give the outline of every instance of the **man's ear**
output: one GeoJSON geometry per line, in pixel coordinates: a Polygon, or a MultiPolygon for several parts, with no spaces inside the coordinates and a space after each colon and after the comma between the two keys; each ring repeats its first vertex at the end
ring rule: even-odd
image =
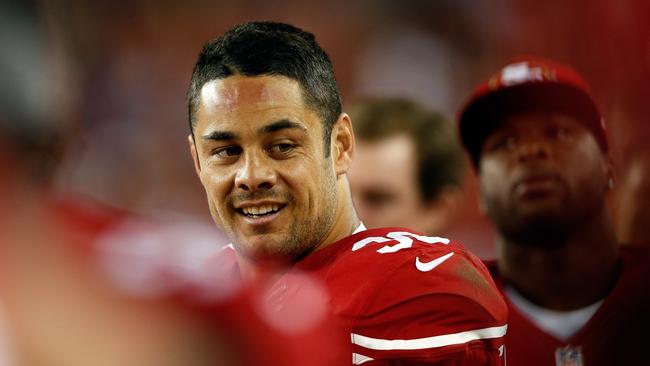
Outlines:
{"type": "Polygon", "coordinates": [[[463,191],[460,187],[448,185],[442,188],[437,197],[430,202],[425,203],[424,219],[429,223],[430,232],[437,233],[444,232],[458,216],[462,207],[464,195],[463,191]]]}
{"type": "Polygon", "coordinates": [[[347,172],[351,164],[355,146],[355,142],[352,124],[349,116],[345,113],[341,113],[332,130],[332,135],[331,152],[335,170],[337,176],[347,172]]]}
{"type": "Polygon", "coordinates": [[[188,134],[188,140],[190,151],[194,165],[196,174],[200,177],[201,168],[196,147],[194,141],[192,134],[188,134]]]}
{"type": "Polygon", "coordinates": [[[475,179],[475,184],[477,195],[476,200],[477,198],[478,210],[482,217],[487,217],[487,204],[484,198],[483,189],[480,178],[480,174],[481,174],[480,170],[477,170],[477,175],[475,179]]]}

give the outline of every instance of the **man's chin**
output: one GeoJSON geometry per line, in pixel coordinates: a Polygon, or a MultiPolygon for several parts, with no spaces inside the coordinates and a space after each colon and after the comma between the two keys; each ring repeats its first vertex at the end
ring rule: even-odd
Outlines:
{"type": "Polygon", "coordinates": [[[518,211],[517,215],[527,220],[536,221],[543,221],[562,216],[566,209],[565,204],[560,200],[554,200],[549,199],[545,200],[532,200],[525,202],[521,202],[518,206],[517,211],[518,211]]]}
{"type": "Polygon", "coordinates": [[[288,252],[287,248],[281,244],[269,239],[265,240],[254,240],[245,242],[243,245],[235,245],[236,250],[248,260],[253,263],[260,264],[264,264],[276,266],[281,266],[292,262],[293,258],[293,254],[288,252]]]}
{"type": "Polygon", "coordinates": [[[520,218],[517,222],[512,221],[507,229],[503,230],[507,237],[514,242],[526,245],[545,248],[551,250],[563,247],[571,234],[570,225],[566,222],[560,219],[557,214],[551,214],[547,215],[537,215],[520,218]]]}

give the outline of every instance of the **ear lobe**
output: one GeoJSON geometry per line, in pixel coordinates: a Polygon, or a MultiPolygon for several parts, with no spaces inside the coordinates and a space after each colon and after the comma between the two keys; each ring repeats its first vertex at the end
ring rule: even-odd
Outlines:
{"type": "Polygon", "coordinates": [[[444,186],[441,190],[436,198],[432,201],[425,204],[427,208],[424,218],[428,223],[430,229],[429,231],[434,233],[439,232],[444,232],[456,218],[460,211],[463,199],[463,192],[459,187],[453,186],[444,186]]]}
{"type": "Polygon", "coordinates": [[[350,118],[346,113],[342,113],[334,125],[332,132],[332,147],[331,149],[334,166],[337,176],[346,173],[350,167],[354,151],[355,143],[354,135],[352,125],[350,118]]]}
{"type": "Polygon", "coordinates": [[[192,134],[188,135],[188,142],[196,174],[200,177],[201,168],[197,150],[194,141],[192,134]]]}

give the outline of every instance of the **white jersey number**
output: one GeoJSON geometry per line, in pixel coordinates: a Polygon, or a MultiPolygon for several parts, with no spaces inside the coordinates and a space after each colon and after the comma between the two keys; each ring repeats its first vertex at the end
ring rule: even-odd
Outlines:
{"type": "Polygon", "coordinates": [[[410,248],[413,243],[413,238],[429,244],[448,244],[450,239],[439,237],[432,237],[419,235],[409,232],[402,231],[400,232],[388,232],[385,236],[369,237],[363,239],[355,243],[352,248],[353,251],[359,250],[369,244],[373,243],[398,242],[393,245],[386,245],[377,250],[377,252],[383,254],[396,252],[402,249],[410,248]]]}

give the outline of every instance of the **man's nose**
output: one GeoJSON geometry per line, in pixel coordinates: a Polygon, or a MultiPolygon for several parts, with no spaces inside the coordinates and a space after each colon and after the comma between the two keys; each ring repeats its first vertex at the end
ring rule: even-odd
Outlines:
{"type": "Polygon", "coordinates": [[[277,176],[273,168],[265,155],[261,153],[249,153],[244,154],[242,161],[242,164],[239,168],[235,180],[235,186],[240,189],[247,191],[255,191],[259,189],[271,189],[276,183],[277,176]]]}
{"type": "Polygon", "coordinates": [[[542,138],[536,137],[522,138],[517,145],[516,151],[518,160],[523,161],[534,159],[543,159],[548,158],[551,154],[551,148],[548,142],[542,138]]]}

